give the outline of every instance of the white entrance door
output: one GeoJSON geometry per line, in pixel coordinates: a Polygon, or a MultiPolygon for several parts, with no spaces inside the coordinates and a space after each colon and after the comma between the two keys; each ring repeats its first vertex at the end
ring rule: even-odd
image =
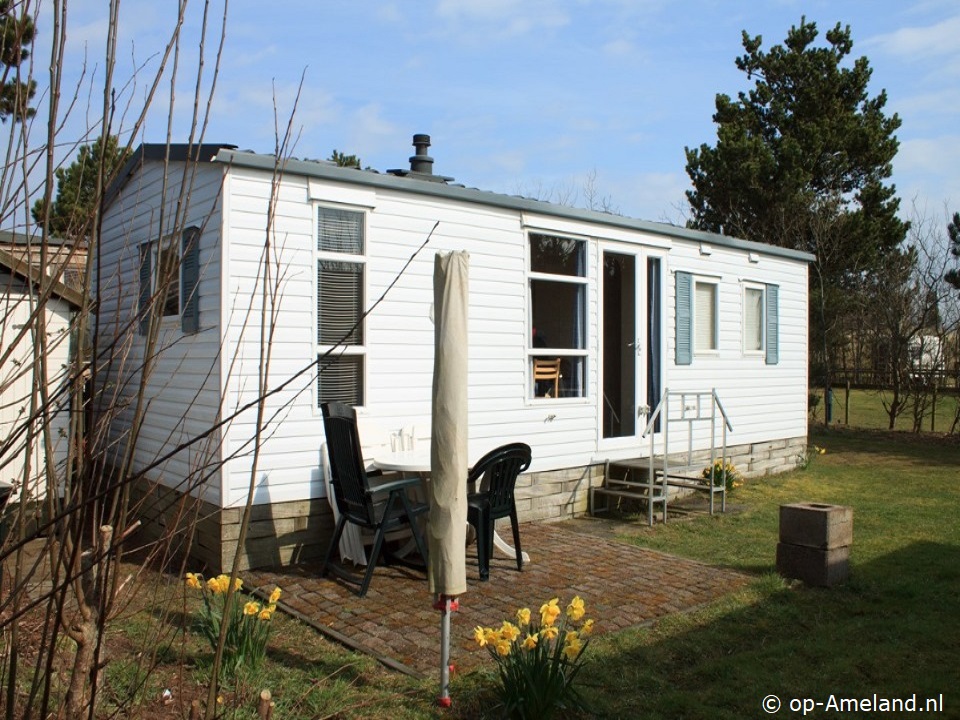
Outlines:
{"type": "Polygon", "coordinates": [[[612,245],[603,248],[601,261],[600,334],[600,387],[601,447],[607,449],[636,447],[647,424],[649,413],[655,408],[662,390],[663,366],[663,258],[635,247],[612,245]]]}

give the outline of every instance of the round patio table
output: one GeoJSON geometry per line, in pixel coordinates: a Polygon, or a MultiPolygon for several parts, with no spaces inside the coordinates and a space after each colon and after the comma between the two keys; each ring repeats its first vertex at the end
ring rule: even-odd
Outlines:
{"type": "MultiPolygon", "coordinates": [[[[402,474],[418,474],[423,481],[429,481],[429,473],[431,469],[430,453],[428,449],[421,450],[419,449],[388,451],[379,454],[371,461],[374,467],[383,471],[398,472],[402,474]]],[[[495,547],[512,559],[516,559],[516,549],[508,543],[495,531],[493,537],[495,547]]],[[[526,552],[522,552],[523,562],[529,562],[530,558],[526,552]]]]}

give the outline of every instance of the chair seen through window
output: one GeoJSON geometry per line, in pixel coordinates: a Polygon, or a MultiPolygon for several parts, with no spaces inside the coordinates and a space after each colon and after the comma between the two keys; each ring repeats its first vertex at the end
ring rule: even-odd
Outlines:
{"type": "Polygon", "coordinates": [[[536,396],[557,398],[559,395],[559,391],[561,376],[561,358],[552,359],[538,358],[533,358],[533,377],[536,396]],[[552,382],[552,390],[549,388],[552,382]]]}

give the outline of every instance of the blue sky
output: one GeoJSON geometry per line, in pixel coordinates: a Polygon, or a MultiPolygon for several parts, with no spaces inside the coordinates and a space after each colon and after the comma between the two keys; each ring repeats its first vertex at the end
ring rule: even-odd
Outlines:
{"type": "MultiPolygon", "coordinates": [[[[230,0],[226,44],[206,138],[269,154],[275,148],[275,107],[281,126],[286,123],[303,76],[294,122],[298,136],[292,155],[326,159],[333,148],[360,156],[364,164],[380,170],[407,166],[413,132],[430,133],[436,172],[485,190],[559,198],[583,206],[587,184],[623,214],[654,221],[683,222],[687,187],[684,147],[715,143],[716,131],[711,119],[717,92],[733,95],[749,86],[733,61],[742,52],[741,31],[763,35],[765,49],[780,42],[803,15],[824,33],[838,22],[852,26],[855,56],[867,55],[873,70],[871,94],[887,89],[889,111],[903,118],[893,176],[905,211],[916,201],[930,216],[960,209],[960,5],[954,0],[809,1],[775,0],[458,0],[230,0]]],[[[121,9],[118,97],[136,107],[174,20],[167,2],[124,0],[121,9]],[[125,86],[136,63],[145,67],[132,85],[125,86]]],[[[102,84],[102,60],[107,2],[88,0],[70,6],[67,77],[75,79],[86,53],[86,83],[102,84]]],[[[185,141],[190,117],[202,5],[194,0],[187,13],[172,141],[185,141]]],[[[166,136],[168,81],[141,139],[161,143],[166,136]]],[[[204,81],[208,83],[223,10],[214,0],[204,81]]],[[[66,127],[81,128],[87,104],[81,101],[66,127]]],[[[42,37],[47,9],[39,17],[42,37]]],[[[45,56],[41,39],[35,57],[45,56]]]]}

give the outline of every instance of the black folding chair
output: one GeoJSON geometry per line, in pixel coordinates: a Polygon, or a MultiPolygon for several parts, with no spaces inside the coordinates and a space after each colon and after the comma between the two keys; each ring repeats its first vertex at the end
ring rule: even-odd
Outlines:
{"type": "Polygon", "coordinates": [[[428,556],[418,523],[418,517],[428,511],[428,504],[412,501],[406,492],[420,482],[418,478],[402,479],[371,487],[364,465],[354,408],[341,403],[324,403],[322,408],[327,448],[332,476],[331,481],[340,517],[320,570],[321,578],[329,571],[345,581],[360,585],[359,596],[363,597],[366,593],[377,562],[382,550],[388,563],[393,560],[409,566],[418,567],[385,551],[384,540],[387,533],[408,525],[418,550],[423,560],[428,556]],[[366,571],[361,578],[330,562],[347,521],[372,530],[375,536],[366,571]]]}
{"type": "Polygon", "coordinates": [[[514,490],[517,477],[528,468],[531,462],[531,448],[523,443],[511,443],[495,449],[483,456],[468,473],[468,522],[476,529],[480,579],[484,581],[489,580],[489,563],[492,556],[495,520],[510,516],[518,570],[522,570],[523,563],[514,490]],[[475,489],[478,481],[481,481],[479,490],[475,489]]]}

